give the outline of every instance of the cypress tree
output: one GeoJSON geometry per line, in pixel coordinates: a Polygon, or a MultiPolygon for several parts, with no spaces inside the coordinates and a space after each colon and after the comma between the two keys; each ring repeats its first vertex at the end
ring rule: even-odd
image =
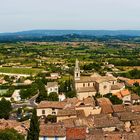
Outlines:
{"type": "Polygon", "coordinates": [[[36,110],[35,108],[33,111],[32,117],[30,123],[30,127],[28,131],[27,140],[39,140],[39,130],[40,132],[39,127],[39,123],[36,110]]]}

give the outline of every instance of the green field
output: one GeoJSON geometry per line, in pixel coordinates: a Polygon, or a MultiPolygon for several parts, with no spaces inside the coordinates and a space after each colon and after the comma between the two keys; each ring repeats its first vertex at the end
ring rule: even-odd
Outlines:
{"type": "Polygon", "coordinates": [[[6,73],[19,74],[28,74],[32,75],[37,74],[42,71],[42,69],[28,68],[19,68],[5,67],[0,67],[0,73],[6,73]]]}
{"type": "Polygon", "coordinates": [[[0,89],[0,96],[6,94],[8,90],[6,89],[0,89]]]}

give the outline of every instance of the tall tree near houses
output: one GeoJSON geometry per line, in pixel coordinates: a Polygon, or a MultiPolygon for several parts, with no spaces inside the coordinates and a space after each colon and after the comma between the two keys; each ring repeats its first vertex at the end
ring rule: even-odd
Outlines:
{"type": "Polygon", "coordinates": [[[33,111],[32,117],[30,123],[30,128],[29,128],[27,136],[27,140],[39,140],[39,134],[40,130],[39,127],[39,123],[36,110],[35,108],[33,111]]]}
{"type": "Polygon", "coordinates": [[[8,101],[4,98],[2,98],[0,102],[0,119],[5,118],[3,119],[8,119],[10,115],[10,111],[12,111],[12,107],[10,101],[8,101]]]}
{"type": "Polygon", "coordinates": [[[37,80],[36,81],[36,82],[38,85],[39,94],[36,100],[37,103],[40,103],[42,101],[47,100],[47,91],[46,91],[44,83],[39,79],[37,80]]]}

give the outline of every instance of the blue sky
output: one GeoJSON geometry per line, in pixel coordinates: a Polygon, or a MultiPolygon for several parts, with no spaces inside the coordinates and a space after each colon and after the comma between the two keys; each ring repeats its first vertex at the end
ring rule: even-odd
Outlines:
{"type": "Polygon", "coordinates": [[[140,29],[140,0],[0,0],[0,32],[9,32],[26,30],[39,29],[88,29],[90,30],[107,29],[115,30],[120,29],[140,29]]]}

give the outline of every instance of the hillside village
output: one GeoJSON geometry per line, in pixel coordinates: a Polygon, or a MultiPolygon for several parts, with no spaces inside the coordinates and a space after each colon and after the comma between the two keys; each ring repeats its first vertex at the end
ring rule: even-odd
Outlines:
{"type": "Polygon", "coordinates": [[[48,0],[0,0],[0,140],[140,140],[140,0],[48,0]]]}
{"type": "MultiPolygon", "coordinates": [[[[30,123],[29,121],[32,114],[31,112],[32,108],[36,108],[38,119],[39,117],[39,126],[40,130],[39,135],[39,140],[46,140],[50,139],[59,140],[122,140],[131,140],[140,138],[139,131],[140,133],[140,96],[132,91],[129,87],[139,86],[140,80],[138,79],[131,79],[123,77],[116,77],[111,73],[108,72],[103,76],[96,72],[89,74],[84,75],[82,69],[80,69],[80,62],[76,58],[73,76],[68,78],[67,86],[64,87],[66,94],[65,94],[61,85],[58,79],[61,79],[62,75],[58,72],[47,74],[43,71],[43,75],[45,74],[46,84],[44,87],[39,83],[40,88],[37,88],[33,95],[29,95],[31,89],[26,91],[27,90],[17,89],[11,90],[12,92],[11,96],[5,96],[5,99],[10,101],[12,106],[12,110],[8,120],[2,119],[0,121],[0,129],[2,130],[7,128],[9,129],[13,128],[20,133],[24,134],[26,136],[29,129],[30,123]],[[42,94],[46,90],[47,96],[40,95],[42,94]]],[[[33,78],[20,78],[24,75],[12,74],[14,75],[8,75],[0,79],[2,85],[6,84],[10,82],[12,86],[35,86],[33,89],[37,86],[33,78]]],[[[114,67],[114,66],[106,64],[110,67],[114,67]]],[[[6,90],[4,88],[3,92],[6,90]]],[[[3,100],[3,97],[0,98],[3,100]]]]}

